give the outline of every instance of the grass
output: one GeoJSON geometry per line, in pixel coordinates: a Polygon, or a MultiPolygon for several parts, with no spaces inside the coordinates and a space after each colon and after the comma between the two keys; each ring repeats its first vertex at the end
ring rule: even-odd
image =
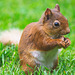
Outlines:
{"type": "MultiPolygon", "coordinates": [[[[28,24],[32,22],[34,22],[38,21],[42,14],[45,10],[47,8],[54,8],[57,3],[59,4],[61,9],[60,9],[63,15],[68,19],[69,25],[71,31],[70,34],[69,34],[64,37],[68,37],[71,41],[71,45],[66,49],[63,49],[61,53],[59,55],[59,63],[57,68],[58,69],[53,71],[52,75],[75,75],[75,32],[74,34],[75,30],[75,24],[74,26],[75,20],[75,1],[73,0],[57,0],[53,1],[47,0],[35,0],[37,1],[33,0],[0,0],[0,31],[12,28],[15,28],[24,29],[24,27],[28,24]]],[[[25,75],[25,74],[21,69],[19,61],[18,51],[18,47],[13,45],[3,45],[1,42],[0,45],[0,75],[25,75]]],[[[42,75],[47,75],[47,72],[42,70],[42,75]]],[[[38,75],[40,75],[40,68],[38,72],[38,75]]],[[[49,75],[51,75],[50,72],[49,75]]]]}

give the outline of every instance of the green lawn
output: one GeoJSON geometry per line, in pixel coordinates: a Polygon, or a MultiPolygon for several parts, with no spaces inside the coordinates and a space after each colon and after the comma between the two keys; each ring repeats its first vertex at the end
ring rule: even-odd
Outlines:
{"type": "MultiPolygon", "coordinates": [[[[45,10],[47,8],[54,8],[57,3],[60,5],[60,9],[62,14],[68,19],[69,25],[71,31],[70,34],[66,35],[66,37],[67,37],[71,40],[71,44],[67,49],[63,49],[61,53],[59,55],[59,63],[57,68],[57,72],[55,69],[52,74],[53,75],[75,75],[75,32],[74,34],[75,30],[75,24],[74,26],[75,22],[75,1],[73,0],[53,0],[55,1],[51,0],[0,0],[0,31],[7,30],[5,29],[15,28],[24,29],[24,27],[28,24],[32,22],[34,22],[38,21],[42,14],[45,10]]],[[[13,45],[3,45],[1,42],[0,45],[0,75],[25,75],[23,71],[21,69],[19,61],[18,51],[18,47],[13,45]]],[[[47,75],[47,72],[46,71],[42,71],[42,75],[47,75]]],[[[40,75],[40,70],[39,68],[38,75],[40,75]]],[[[50,72],[49,75],[51,75],[50,72]]]]}

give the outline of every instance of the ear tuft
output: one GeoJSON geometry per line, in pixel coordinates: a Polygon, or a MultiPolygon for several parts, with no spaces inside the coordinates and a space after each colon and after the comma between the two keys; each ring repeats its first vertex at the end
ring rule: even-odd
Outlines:
{"type": "Polygon", "coordinates": [[[55,8],[59,11],[60,11],[60,8],[58,4],[56,4],[55,8]]]}

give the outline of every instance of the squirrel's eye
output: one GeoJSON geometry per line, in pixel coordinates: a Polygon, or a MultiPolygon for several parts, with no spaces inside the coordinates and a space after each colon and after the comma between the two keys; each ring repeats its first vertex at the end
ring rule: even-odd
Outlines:
{"type": "Polygon", "coordinates": [[[60,22],[57,20],[55,20],[53,24],[54,27],[59,27],[60,26],[60,22]]]}
{"type": "Polygon", "coordinates": [[[57,22],[54,23],[55,26],[59,26],[59,23],[57,22]]]}

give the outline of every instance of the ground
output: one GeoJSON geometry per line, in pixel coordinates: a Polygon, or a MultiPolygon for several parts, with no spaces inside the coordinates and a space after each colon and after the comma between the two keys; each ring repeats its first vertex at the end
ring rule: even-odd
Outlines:
{"type": "MultiPolygon", "coordinates": [[[[68,20],[70,29],[71,30],[70,34],[69,34],[64,37],[68,37],[71,41],[71,45],[67,48],[62,50],[62,51],[59,55],[59,61],[58,65],[57,70],[54,70],[52,74],[53,75],[75,75],[75,32],[74,34],[75,30],[75,24],[74,26],[75,22],[75,1],[73,0],[35,0],[37,1],[33,0],[0,0],[0,32],[7,29],[14,28],[24,29],[24,27],[28,24],[32,22],[34,22],[38,21],[42,14],[46,9],[47,8],[54,8],[56,4],[59,4],[61,12],[68,20]]],[[[14,45],[3,45],[1,42],[0,44],[0,75],[25,75],[23,71],[21,69],[19,61],[18,50],[18,46],[15,47],[14,45]]],[[[42,75],[47,75],[47,69],[46,71],[42,71],[42,75]]],[[[38,72],[38,75],[40,75],[40,68],[38,72]]],[[[50,73],[48,74],[50,75],[50,73]]]]}

